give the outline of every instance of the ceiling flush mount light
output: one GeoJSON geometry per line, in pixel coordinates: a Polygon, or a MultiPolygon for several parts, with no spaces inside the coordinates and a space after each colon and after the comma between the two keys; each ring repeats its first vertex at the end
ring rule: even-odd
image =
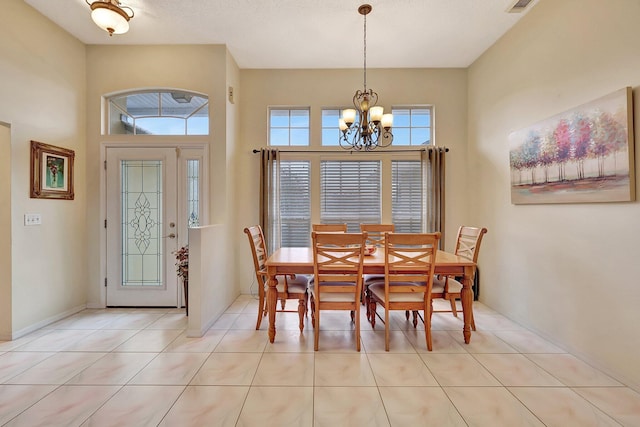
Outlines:
{"type": "Polygon", "coordinates": [[[129,21],[134,15],[134,11],[129,7],[121,5],[120,1],[116,0],[85,0],[91,9],[91,16],[96,25],[102,29],[108,32],[111,37],[114,34],[125,34],[129,29],[129,21]]]}
{"type": "Polygon", "coordinates": [[[364,16],[364,90],[357,90],[353,98],[354,109],[346,109],[342,111],[342,117],[339,121],[339,127],[342,133],[340,137],[340,146],[345,149],[360,151],[371,151],[378,147],[385,147],[392,143],[393,137],[391,130],[393,119],[391,114],[384,114],[383,106],[377,106],[378,94],[371,89],[367,89],[366,76],[366,16],[373,10],[371,5],[365,4],[358,7],[358,12],[364,16]]]}

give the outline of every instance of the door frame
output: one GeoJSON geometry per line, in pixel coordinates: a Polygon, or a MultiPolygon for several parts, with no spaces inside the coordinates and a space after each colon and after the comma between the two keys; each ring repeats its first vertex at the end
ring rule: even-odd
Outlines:
{"type": "MultiPolygon", "coordinates": [[[[209,225],[209,158],[209,136],[193,141],[194,137],[174,136],[153,136],[154,141],[149,141],[149,136],[119,135],[119,141],[104,141],[100,143],[100,164],[102,169],[100,175],[100,217],[98,226],[100,227],[100,273],[99,280],[93,286],[99,290],[100,299],[99,304],[86,307],[91,308],[106,308],[106,298],[107,290],[105,284],[107,273],[107,233],[104,224],[107,215],[106,198],[106,171],[105,167],[107,148],[170,148],[174,147],[178,149],[198,149],[203,151],[202,159],[201,214],[201,225],[209,225]],[[129,136],[130,141],[123,141],[129,136]],[[189,137],[189,141],[184,140],[189,137]]],[[[183,158],[178,155],[178,174],[184,173],[183,158]]],[[[184,236],[178,240],[178,248],[184,244],[184,236]]]]}

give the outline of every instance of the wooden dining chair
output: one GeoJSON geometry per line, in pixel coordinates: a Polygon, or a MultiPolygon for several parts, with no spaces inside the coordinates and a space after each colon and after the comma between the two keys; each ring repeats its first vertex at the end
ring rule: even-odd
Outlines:
{"type": "Polygon", "coordinates": [[[318,351],[321,313],[322,310],[349,310],[351,314],[351,319],[355,324],[355,333],[356,349],[360,352],[360,303],[364,252],[366,237],[366,233],[324,233],[312,232],[313,257],[314,265],[314,282],[311,288],[311,299],[312,323],[314,327],[314,349],[318,351]]]}
{"type": "MultiPolygon", "coordinates": [[[[367,232],[367,246],[384,247],[384,243],[385,233],[390,232],[394,232],[395,228],[394,224],[360,224],[360,228],[361,232],[367,232]]],[[[363,280],[363,289],[362,302],[365,306],[367,319],[370,321],[370,314],[368,300],[368,294],[367,292],[369,284],[378,281],[385,279],[383,274],[365,274],[363,280]]]]}
{"type": "Polygon", "coordinates": [[[345,224],[312,224],[312,231],[321,232],[341,232],[346,233],[347,231],[347,225],[345,224]]]}
{"type": "MultiPolygon", "coordinates": [[[[299,315],[299,328],[302,333],[304,326],[304,317],[307,312],[308,302],[308,280],[307,276],[301,274],[297,275],[289,274],[287,275],[277,276],[278,283],[276,287],[277,291],[277,298],[281,303],[281,309],[276,311],[287,312],[293,312],[297,311],[299,315]],[[298,299],[298,306],[297,310],[285,310],[286,299],[298,299]]],[[[266,293],[268,276],[265,264],[268,257],[264,236],[261,228],[258,224],[244,229],[248,237],[252,253],[257,284],[259,300],[258,309],[258,316],[256,326],[257,331],[260,327],[262,319],[267,315],[266,293]]]]}
{"type": "MultiPolygon", "coordinates": [[[[425,334],[427,349],[432,351],[431,324],[431,293],[434,275],[435,259],[440,233],[387,233],[385,240],[385,276],[383,282],[376,282],[369,285],[371,321],[372,327],[375,328],[376,309],[378,304],[384,307],[385,341],[385,350],[389,352],[390,324],[390,310],[401,310],[413,312],[423,311],[423,317],[425,325],[425,334]]],[[[414,320],[415,327],[418,320],[414,320]]]]}
{"type": "MultiPolygon", "coordinates": [[[[487,232],[487,228],[482,228],[466,226],[460,226],[458,232],[456,242],[455,254],[464,257],[477,263],[480,247],[483,237],[487,232]]],[[[451,276],[441,276],[434,279],[432,294],[433,299],[440,298],[448,300],[450,303],[451,310],[438,310],[438,312],[452,312],[455,317],[457,316],[456,300],[461,298],[461,291],[463,286],[459,278],[451,276]]],[[[476,328],[472,310],[471,313],[471,327],[474,332],[476,328]]]]}

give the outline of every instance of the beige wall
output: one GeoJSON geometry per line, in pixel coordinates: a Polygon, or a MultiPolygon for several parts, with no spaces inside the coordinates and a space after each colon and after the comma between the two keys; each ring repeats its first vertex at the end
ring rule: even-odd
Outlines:
{"type": "MultiPolygon", "coordinates": [[[[350,105],[355,91],[362,88],[362,70],[241,70],[242,101],[240,105],[241,125],[237,172],[234,176],[237,181],[237,210],[235,214],[238,226],[233,235],[236,243],[237,276],[243,293],[248,293],[253,283],[253,270],[246,236],[241,232],[244,227],[258,223],[259,156],[250,152],[254,149],[267,146],[268,106],[309,106],[311,110],[311,143],[320,145],[321,125],[321,111],[323,107],[336,108],[350,105]]],[[[435,104],[435,140],[438,145],[446,146],[451,149],[447,159],[447,194],[446,198],[447,220],[446,247],[452,248],[457,228],[467,215],[466,188],[466,151],[467,71],[462,69],[370,69],[367,73],[368,86],[379,94],[379,104],[390,110],[393,105],[422,104],[435,104]]]]}
{"type": "MultiPolygon", "coordinates": [[[[640,386],[640,337],[636,326],[640,321],[638,277],[640,273],[640,251],[637,243],[640,232],[640,206],[637,202],[596,204],[511,205],[510,198],[508,133],[627,86],[637,87],[640,83],[640,29],[638,22],[640,3],[634,0],[542,0],[517,25],[469,68],[469,193],[474,207],[470,220],[489,228],[483,243],[480,265],[482,276],[481,300],[498,311],[540,333],[632,386],[640,386]]],[[[637,89],[634,89],[636,126],[638,113],[637,89]]]]}
{"type": "Polygon", "coordinates": [[[242,92],[240,82],[240,69],[232,56],[227,51],[226,98],[227,107],[226,124],[227,139],[226,166],[226,175],[234,178],[226,181],[226,217],[228,221],[228,234],[226,238],[226,249],[225,254],[228,258],[225,265],[229,266],[221,279],[232,285],[227,287],[232,289],[229,294],[238,295],[241,291],[241,285],[237,278],[236,260],[239,253],[235,244],[237,237],[242,234],[243,226],[238,222],[239,202],[242,198],[237,196],[241,191],[238,168],[242,157],[243,158],[240,141],[241,116],[240,112],[241,96],[242,92]],[[233,98],[229,100],[229,88],[233,88],[233,98]]]}
{"type": "MultiPolygon", "coordinates": [[[[181,46],[121,46],[93,45],[87,47],[87,101],[87,139],[88,171],[87,176],[89,225],[86,244],[89,252],[89,289],[88,302],[91,306],[102,307],[105,303],[103,282],[104,278],[104,230],[103,226],[104,208],[101,186],[102,172],[101,164],[102,144],[109,142],[125,142],[132,143],[148,141],[159,137],[112,135],[101,135],[102,97],[118,92],[137,89],[160,88],[175,88],[196,91],[209,96],[211,117],[210,124],[210,135],[205,137],[189,137],[195,141],[204,141],[209,144],[209,191],[210,195],[209,220],[203,218],[203,225],[212,223],[225,224],[225,233],[228,223],[227,186],[229,182],[226,168],[227,145],[233,145],[233,132],[230,137],[227,130],[227,107],[226,94],[227,52],[225,46],[205,45],[181,46]]],[[[233,270],[221,273],[221,277],[233,286],[233,270]]],[[[169,143],[172,138],[160,138],[169,143]]]]}
{"type": "Polygon", "coordinates": [[[0,235],[4,237],[0,241],[0,340],[7,340],[12,338],[12,283],[11,266],[12,262],[11,249],[12,242],[11,205],[11,130],[8,124],[0,122],[0,235]]]}
{"type": "Polygon", "coordinates": [[[7,294],[6,286],[0,287],[2,299],[10,298],[12,302],[12,335],[19,335],[69,313],[83,308],[86,300],[86,256],[84,235],[86,230],[85,148],[86,114],[85,46],[36,12],[20,0],[5,0],[0,18],[0,121],[11,125],[11,294],[7,294]],[[29,198],[29,173],[30,139],[75,150],[75,201],[35,199],[29,198]],[[24,213],[41,213],[43,225],[25,227],[22,222],[24,213]]]}

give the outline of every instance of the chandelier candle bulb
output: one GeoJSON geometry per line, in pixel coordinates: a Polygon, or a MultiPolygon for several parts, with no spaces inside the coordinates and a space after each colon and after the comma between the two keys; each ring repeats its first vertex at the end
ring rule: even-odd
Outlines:
{"type": "Polygon", "coordinates": [[[383,112],[384,110],[382,106],[373,106],[375,107],[371,107],[370,112],[371,121],[376,122],[374,123],[380,122],[383,116],[383,112]]]}
{"type": "Polygon", "coordinates": [[[344,122],[349,126],[355,122],[356,113],[356,109],[345,109],[342,114],[344,122]]]}
{"type": "Polygon", "coordinates": [[[384,129],[387,130],[391,128],[393,123],[393,115],[389,113],[385,114],[383,114],[381,120],[381,124],[384,129]]]}

